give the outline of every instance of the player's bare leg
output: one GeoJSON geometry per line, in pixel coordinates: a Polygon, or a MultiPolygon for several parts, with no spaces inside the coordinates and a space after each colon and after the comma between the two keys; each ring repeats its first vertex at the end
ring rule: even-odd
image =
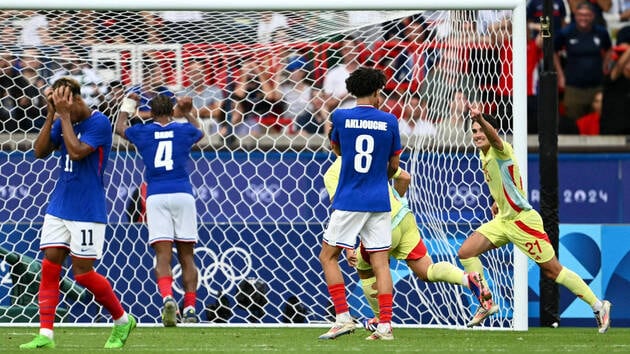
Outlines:
{"type": "Polygon", "coordinates": [[[336,318],[335,323],[329,331],[319,336],[319,339],[334,339],[340,336],[354,332],[356,326],[349,313],[345,292],[345,288],[343,276],[338,262],[342,248],[329,245],[325,242],[323,242],[321,251],[319,257],[324,273],[325,280],[335,307],[336,318]]]}
{"type": "Polygon", "coordinates": [[[480,325],[483,320],[492,315],[498,312],[499,309],[497,305],[493,303],[490,292],[487,288],[485,280],[483,276],[484,272],[482,264],[478,256],[483,253],[492,249],[496,248],[485,236],[480,233],[475,231],[466,239],[458,251],[458,256],[466,272],[470,275],[468,279],[469,288],[473,291],[479,300],[480,304],[472,318],[467,324],[468,327],[480,325]]]}
{"type": "Polygon", "coordinates": [[[375,331],[365,339],[369,340],[393,340],[394,338],[391,325],[392,311],[393,284],[389,265],[389,255],[388,250],[370,253],[370,260],[372,265],[372,269],[375,275],[378,294],[379,312],[379,323],[375,331]]]}
{"type": "Polygon", "coordinates": [[[197,323],[198,321],[195,308],[196,300],[196,293],[198,277],[198,273],[194,261],[194,243],[190,242],[176,242],[176,245],[178,253],[178,258],[182,271],[182,279],[184,290],[184,299],[182,319],[183,323],[197,323]]]}
{"type": "Polygon", "coordinates": [[[551,260],[538,264],[542,270],[545,276],[564,286],[579,298],[586,302],[592,308],[598,328],[598,333],[605,333],[610,326],[610,315],[611,303],[606,300],[602,300],[598,299],[589,286],[573,271],[561,265],[555,255],[551,260]]]}
{"type": "Polygon", "coordinates": [[[176,302],[173,297],[172,288],[172,271],[171,267],[172,257],[172,243],[167,241],[163,241],[161,242],[156,242],[152,244],[156,255],[156,262],[155,273],[158,284],[158,287],[163,299],[162,322],[165,327],[171,327],[176,326],[178,313],[178,307],[176,302]]]}

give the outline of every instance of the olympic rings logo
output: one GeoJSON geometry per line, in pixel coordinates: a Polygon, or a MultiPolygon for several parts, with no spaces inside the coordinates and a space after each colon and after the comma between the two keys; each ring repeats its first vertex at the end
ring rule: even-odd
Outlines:
{"type": "MultiPolygon", "coordinates": [[[[197,247],[194,252],[200,266],[197,270],[198,272],[198,281],[197,288],[202,286],[207,290],[210,295],[218,296],[220,292],[227,293],[231,291],[239,282],[247,277],[252,269],[252,262],[250,252],[240,247],[233,247],[229,248],[218,255],[212,250],[206,247],[197,247]],[[220,289],[213,289],[212,285],[219,276],[224,276],[227,286],[220,289]]],[[[181,278],[182,272],[179,262],[172,268],[173,279],[181,278]]],[[[173,290],[180,294],[184,294],[184,290],[180,287],[179,282],[173,281],[173,290]]],[[[176,248],[172,251],[176,254],[176,248]]]]}
{"type": "Polygon", "coordinates": [[[449,185],[448,190],[448,194],[454,207],[476,207],[479,203],[479,198],[482,193],[481,187],[478,185],[472,184],[474,185],[459,184],[461,185],[449,185]]]}

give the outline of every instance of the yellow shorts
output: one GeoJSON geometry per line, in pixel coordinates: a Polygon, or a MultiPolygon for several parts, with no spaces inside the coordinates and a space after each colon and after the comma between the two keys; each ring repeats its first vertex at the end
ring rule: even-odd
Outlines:
{"type": "MultiPolygon", "coordinates": [[[[403,218],[399,224],[392,231],[392,240],[391,247],[388,254],[398,260],[414,260],[422,258],[427,254],[427,250],[421,238],[414,214],[409,211],[403,218]]],[[[362,270],[367,270],[372,269],[369,259],[369,253],[365,251],[363,245],[361,244],[357,253],[357,269],[362,270]]]]}
{"type": "Polygon", "coordinates": [[[496,218],[480,226],[476,231],[482,234],[496,247],[500,247],[510,242],[516,246],[530,258],[537,263],[543,263],[548,261],[553,258],[555,254],[554,250],[544,229],[542,219],[540,215],[535,209],[520,212],[515,219],[508,220],[496,218]]]}

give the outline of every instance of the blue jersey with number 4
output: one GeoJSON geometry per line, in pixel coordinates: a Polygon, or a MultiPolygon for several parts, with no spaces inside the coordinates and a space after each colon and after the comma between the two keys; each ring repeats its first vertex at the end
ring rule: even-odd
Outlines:
{"type": "Polygon", "coordinates": [[[66,220],[107,223],[106,202],[103,174],[107,164],[112,142],[111,122],[102,112],[94,111],[89,118],[73,125],[73,129],[79,140],[92,147],[94,151],[81,160],[71,160],[62,136],[61,119],[54,120],[51,130],[51,142],[58,147],[61,155],[60,161],[60,173],[54,190],[50,198],[46,213],[66,220]]]}
{"type": "Polygon", "coordinates": [[[192,187],[187,169],[187,165],[190,159],[191,147],[203,137],[203,132],[189,123],[170,122],[164,126],[158,123],[153,123],[133,125],[125,130],[125,135],[129,141],[133,143],[142,157],[145,167],[145,179],[147,183],[147,196],[155,194],[180,193],[187,193],[192,194],[192,187]]]}
{"type": "Polygon", "coordinates": [[[336,109],[331,116],[332,125],[331,142],[340,146],[342,162],[338,185],[332,207],[337,210],[367,212],[386,212],[391,211],[389,197],[387,169],[390,157],[401,153],[402,149],[397,118],[393,115],[369,106],[362,105],[349,109],[336,109]]]}

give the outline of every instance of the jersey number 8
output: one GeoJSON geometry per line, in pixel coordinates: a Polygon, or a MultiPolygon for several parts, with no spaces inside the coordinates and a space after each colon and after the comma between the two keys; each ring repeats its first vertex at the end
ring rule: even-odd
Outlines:
{"type": "Polygon", "coordinates": [[[354,157],[354,168],[357,172],[362,173],[366,173],[369,171],[372,161],[372,156],[371,154],[374,150],[374,138],[370,135],[359,135],[355,141],[355,151],[356,153],[354,157]]]}

